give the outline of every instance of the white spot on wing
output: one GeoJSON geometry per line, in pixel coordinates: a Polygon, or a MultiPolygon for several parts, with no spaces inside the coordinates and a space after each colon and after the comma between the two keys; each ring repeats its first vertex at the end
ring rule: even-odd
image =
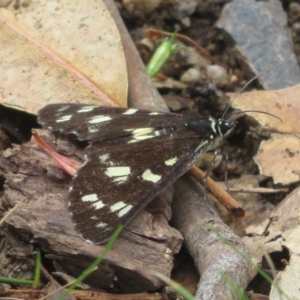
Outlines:
{"type": "Polygon", "coordinates": [[[91,133],[95,133],[99,131],[99,129],[98,128],[93,126],[89,126],[88,128],[88,132],[91,133]]]}
{"type": "Polygon", "coordinates": [[[131,209],[132,209],[133,206],[129,204],[127,204],[122,201],[121,201],[119,202],[118,202],[111,206],[110,209],[111,212],[116,212],[120,218],[121,217],[123,216],[131,209]]]}
{"type": "Polygon", "coordinates": [[[97,194],[88,194],[90,195],[86,195],[81,198],[82,201],[85,202],[95,202],[93,203],[92,204],[92,205],[96,210],[101,209],[106,205],[99,199],[98,198],[97,194]]]}
{"type": "Polygon", "coordinates": [[[106,164],[108,159],[109,159],[110,155],[111,154],[107,153],[102,155],[101,156],[100,154],[99,159],[101,163],[106,164]]]}
{"type": "Polygon", "coordinates": [[[152,133],[154,129],[155,128],[150,127],[146,127],[148,128],[139,128],[132,131],[132,134],[135,136],[144,135],[150,133],[152,133]]]}
{"type": "Polygon", "coordinates": [[[161,178],[161,176],[159,175],[153,174],[150,169],[148,169],[142,174],[142,178],[146,181],[150,181],[154,183],[158,182],[161,178]]]}
{"type": "Polygon", "coordinates": [[[157,112],[152,112],[148,115],[161,115],[161,113],[157,112]]]}
{"type": "Polygon", "coordinates": [[[133,206],[131,205],[126,205],[128,206],[118,212],[118,216],[121,217],[123,216],[131,210],[133,206]]]}
{"type": "Polygon", "coordinates": [[[81,199],[83,202],[93,202],[98,200],[98,198],[97,194],[93,193],[95,194],[91,194],[83,196],[81,199]]]}
{"type": "Polygon", "coordinates": [[[164,162],[165,164],[165,165],[169,166],[173,166],[178,160],[178,158],[176,157],[174,157],[164,162]]]}
{"type": "Polygon", "coordinates": [[[69,121],[72,117],[72,115],[66,115],[64,116],[63,116],[55,121],[58,123],[61,122],[69,121]]]}
{"type": "Polygon", "coordinates": [[[113,182],[116,182],[117,184],[121,184],[126,182],[128,178],[128,176],[119,176],[121,177],[117,177],[113,179],[113,182]]]}
{"type": "Polygon", "coordinates": [[[137,109],[129,109],[122,114],[124,115],[130,115],[135,113],[139,110],[137,109]]]}
{"type": "Polygon", "coordinates": [[[107,227],[108,225],[108,224],[104,222],[100,222],[96,224],[97,229],[98,228],[102,228],[102,229],[107,227]]]}
{"type": "Polygon", "coordinates": [[[118,210],[122,209],[128,205],[122,201],[120,201],[116,203],[110,207],[110,211],[113,212],[120,211],[118,210]]]}
{"type": "Polygon", "coordinates": [[[126,166],[119,166],[117,167],[108,167],[105,172],[105,174],[109,177],[115,177],[126,176],[130,175],[131,171],[130,167],[126,166]]]}
{"type": "Polygon", "coordinates": [[[127,144],[130,144],[135,143],[140,141],[134,139],[129,141],[128,140],[127,144]]]}
{"type": "Polygon", "coordinates": [[[112,119],[110,116],[98,115],[99,116],[95,116],[91,118],[88,122],[88,123],[92,124],[105,122],[108,121],[112,119]]]}
{"type": "Polygon", "coordinates": [[[155,137],[152,135],[143,135],[145,136],[137,135],[139,136],[134,136],[134,139],[137,140],[143,140],[155,137]]]}
{"type": "Polygon", "coordinates": [[[133,139],[129,141],[128,140],[128,144],[134,143],[144,140],[149,139],[154,137],[154,135],[147,135],[143,136],[137,135],[139,136],[133,136],[133,139]]]}
{"type": "Polygon", "coordinates": [[[105,207],[105,205],[101,200],[97,200],[99,201],[92,203],[92,205],[96,210],[103,209],[101,208],[105,207]]]}
{"type": "Polygon", "coordinates": [[[92,111],[93,109],[97,107],[98,106],[86,106],[84,107],[83,107],[76,112],[81,113],[83,113],[92,111]]]}
{"type": "Polygon", "coordinates": [[[70,107],[70,105],[66,105],[61,107],[56,111],[61,112],[62,112],[66,110],[70,107]]]}

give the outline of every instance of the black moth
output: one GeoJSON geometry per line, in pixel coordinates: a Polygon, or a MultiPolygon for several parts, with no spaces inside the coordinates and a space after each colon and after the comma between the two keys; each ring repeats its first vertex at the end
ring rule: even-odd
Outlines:
{"type": "Polygon", "coordinates": [[[38,117],[43,127],[66,134],[75,134],[79,140],[89,140],[89,146],[85,150],[86,155],[84,164],[72,181],[69,196],[70,203],[69,208],[78,231],[85,240],[98,244],[108,240],[118,225],[125,225],[160,192],[182,175],[204,154],[209,150],[211,146],[216,140],[229,134],[234,127],[235,122],[224,119],[203,118],[198,116],[181,114],[154,112],[143,110],[112,107],[104,107],[82,104],[54,104],[43,107],[39,112],[38,117]]]}

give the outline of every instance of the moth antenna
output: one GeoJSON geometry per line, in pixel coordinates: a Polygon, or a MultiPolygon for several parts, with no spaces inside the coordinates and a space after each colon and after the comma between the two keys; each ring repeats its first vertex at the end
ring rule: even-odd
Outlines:
{"type": "Polygon", "coordinates": [[[266,73],[268,72],[266,71],[263,72],[257,75],[247,82],[239,91],[230,102],[226,109],[225,110],[223,114],[221,119],[224,119],[227,112],[229,108],[237,97],[244,91],[247,86],[248,86],[255,80],[259,77],[265,74],[266,73]]]}
{"type": "Polygon", "coordinates": [[[259,113],[265,114],[273,117],[279,120],[283,123],[282,119],[279,117],[271,113],[266,112],[262,111],[252,110],[248,110],[246,111],[234,112],[228,115],[227,118],[228,118],[233,115],[237,114],[250,112],[259,113]]]}

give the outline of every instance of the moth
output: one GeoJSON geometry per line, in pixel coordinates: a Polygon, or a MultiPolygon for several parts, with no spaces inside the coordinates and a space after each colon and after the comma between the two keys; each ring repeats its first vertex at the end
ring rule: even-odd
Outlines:
{"type": "Polygon", "coordinates": [[[230,121],[223,117],[219,119],[201,117],[196,115],[155,112],[131,108],[103,107],[93,105],[68,103],[47,105],[38,112],[38,121],[43,127],[66,135],[73,134],[81,141],[88,141],[89,146],[85,148],[85,162],[71,182],[69,194],[69,208],[78,231],[84,240],[98,244],[105,243],[119,224],[124,226],[158,194],[191,168],[211,147],[216,140],[226,137],[233,129],[236,121],[230,121]]]}

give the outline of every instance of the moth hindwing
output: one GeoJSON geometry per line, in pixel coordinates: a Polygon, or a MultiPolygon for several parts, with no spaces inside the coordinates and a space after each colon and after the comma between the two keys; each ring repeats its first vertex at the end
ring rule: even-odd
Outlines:
{"type": "Polygon", "coordinates": [[[83,239],[95,243],[102,243],[108,240],[116,227],[120,224],[125,225],[160,192],[188,170],[210,147],[214,140],[232,130],[234,124],[225,120],[206,119],[193,115],[153,112],[142,110],[79,104],[52,104],[41,109],[38,114],[38,118],[43,127],[66,134],[75,134],[79,140],[87,140],[90,144],[85,150],[86,160],[83,166],[78,171],[71,184],[69,196],[70,203],[69,208],[77,228],[83,239]]]}

